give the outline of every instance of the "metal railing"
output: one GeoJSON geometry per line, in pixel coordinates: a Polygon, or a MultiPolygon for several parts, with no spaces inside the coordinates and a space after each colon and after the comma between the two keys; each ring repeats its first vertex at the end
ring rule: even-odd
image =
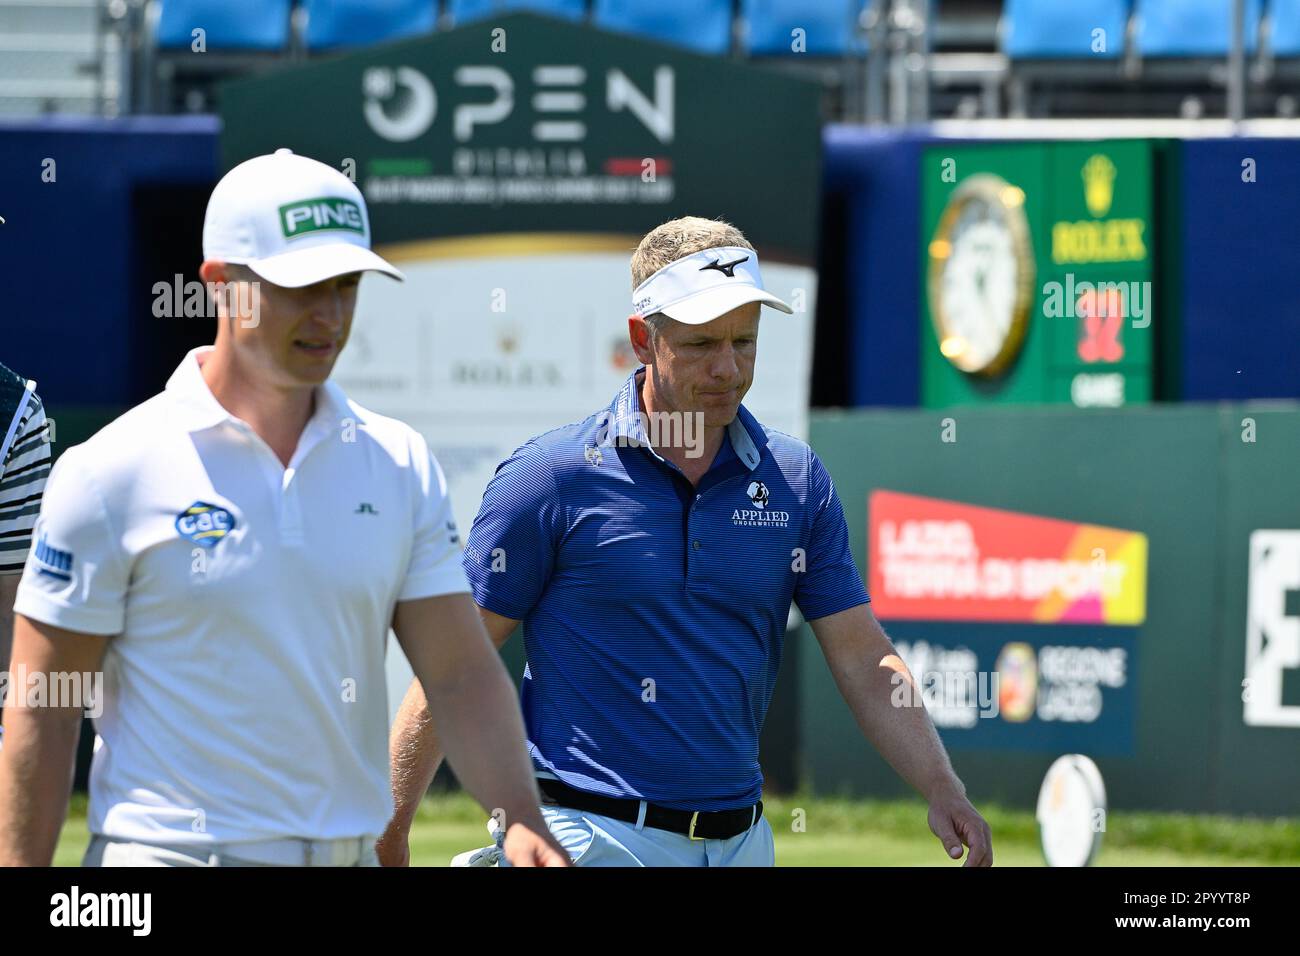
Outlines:
{"type": "Polygon", "coordinates": [[[124,14],[127,0],[0,0],[0,112],[10,114],[70,111],[112,116],[121,111],[124,83],[129,75],[124,68],[122,53],[124,35],[111,27],[115,9],[124,14]]]}
{"type": "MultiPolygon", "coordinates": [[[[105,116],[172,109],[168,71],[177,67],[155,47],[157,4],[143,0],[0,0],[0,112],[56,110],[72,107],[105,116]]],[[[846,53],[838,70],[843,98],[838,119],[873,124],[905,125],[930,122],[935,116],[989,119],[1029,116],[1024,85],[1036,78],[1056,82],[1051,73],[1033,74],[995,49],[954,52],[935,48],[935,36],[943,34],[935,0],[866,0],[856,28],[866,42],[867,54],[846,53]]],[[[1227,58],[1201,62],[1204,87],[1226,92],[1225,114],[1236,125],[1246,120],[1252,97],[1295,63],[1275,64],[1269,50],[1267,17],[1258,54],[1246,53],[1245,0],[1233,0],[1233,37],[1227,58]]],[[[1125,58],[1116,62],[1111,83],[1144,85],[1170,79],[1155,61],[1144,62],[1133,41],[1131,20],[1125,58]]],[[[306,58],[301,46],[301,21],[296,21],[293,43],[285,56],[298,60],[306,58]]],[[[994,44],[989,15],[973,25],[994,44]]],[[[1068,85],[1076,64],[1063,63],[1060,78],[1068,85]]]]}

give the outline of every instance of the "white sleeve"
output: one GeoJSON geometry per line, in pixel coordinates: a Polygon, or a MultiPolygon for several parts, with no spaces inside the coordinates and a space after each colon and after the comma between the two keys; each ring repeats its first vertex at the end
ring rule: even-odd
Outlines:
{"type": "Polygon", "coordinates": [[[20,581],[14,611],[36,621],[75,631],[113,636],[123,630],[129,571],[120,536],[114,532],[103,498],[81,460],[80,449],[73,448],[64,453],[51,471],[33,534],[33,543],[20,581]]]}
{"type": "Polygon", "coordinates": [[[462,563],[462,550],[443,472],[421,436],[413,432],[411,443],[411,462],[417,496],[414,535],[409,566],[398,596],[398,602],[469,591],[462,563]]]}

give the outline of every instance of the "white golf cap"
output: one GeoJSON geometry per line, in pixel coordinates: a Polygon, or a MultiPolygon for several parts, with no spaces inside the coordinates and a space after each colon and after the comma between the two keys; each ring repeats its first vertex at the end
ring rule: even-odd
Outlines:
{"type": "Polygon", "coordinates": [[[405,276],[370,249],[371,235],[366,204],[360,191],[347,176],[325,164],[282,148],[273,154],[255,157],[234,167],[216,184],[207,206],[203,234],[203,258],[245,265],[274,285],[297,288],[350,272],[377,271],[400,280],[405,276]]]}
{"type": "Polygon", "coordinates": [[[633,311],[640,316],[662,313],[679,322],[694,325],[704,324],[744,304],[758,302],[791,314],[792,308],[776,296],[763,290],[757,255],[754,250],[742,247],[715,247],[678,259],[655,272],[633,291],[633,311]]]}

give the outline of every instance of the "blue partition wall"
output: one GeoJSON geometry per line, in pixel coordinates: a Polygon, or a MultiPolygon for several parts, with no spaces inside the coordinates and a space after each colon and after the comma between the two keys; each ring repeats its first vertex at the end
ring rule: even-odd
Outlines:
{"type": "Polygon", "coordinates": [[[824,205],[839,207],[845,230],[842,249],[823,246],[821,257],[842,257],[847,330],[848,404],[855,406],[915,406],[920,400],[920,345],[916,329],[920,314],[920,281],[918,259],[920,196],[919,172],[921,152],[933,139],[925,135],[882,132],[847,126],[828,126],[824,135],[824,205]]]}
{"type": "MultiPolygon", "coordinates": [[[[143,191],[188,186],[210,189],[217,176],[217,122],[213,116],[105,121],[86,119],[0,124],[0,218],[0,256],[6,264],[6,290],[0,305],[0,360],[36,380],[48,404],[123,405],[141,393],[133,381],[140,354],[151,346],[147,311],[151,300],[149,284],[172,277],[138,275],[139,233],[152,225],[137,221],[137,202],[143,191]]],[[[194,252],[185,256],[190,279],[196,276],[202,235],[166,235],[157,239],[194,252]]],[[[159,218],[155,228],[170,231],[170,224],[159,218]]]]}
{"type": "Polygon", "coordinates": [[[1181,398],[1194,401],[1259,398],[1300,398],[1300,242],[1296,241],[1300,218],[1300,141],[1288,139],[1217,139],[1185,142],[1182,147],[1181,232],[1183,272],[1181,295],[1181,398]]]}

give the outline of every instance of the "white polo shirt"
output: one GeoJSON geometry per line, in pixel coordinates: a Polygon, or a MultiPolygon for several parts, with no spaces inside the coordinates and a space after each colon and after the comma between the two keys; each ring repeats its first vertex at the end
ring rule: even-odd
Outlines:
{"type": "Polygon", "coordinates": [[[392,812],[384,655],[396,602],[468,590],[444,476],[422,437],[407,425],[358,407],[333,382],[316,389],[316,408],[286,469],[254,430],[219,405],[199,373],[207,348],[189,353],[161,392],[62,455],[51,474],[14,610],[30,618],[76,631],[109,636],[99,745],[91,767],[90,832],[128,840],[194,844],[290,837],[321,839],[381,833],[392,812]]]}

